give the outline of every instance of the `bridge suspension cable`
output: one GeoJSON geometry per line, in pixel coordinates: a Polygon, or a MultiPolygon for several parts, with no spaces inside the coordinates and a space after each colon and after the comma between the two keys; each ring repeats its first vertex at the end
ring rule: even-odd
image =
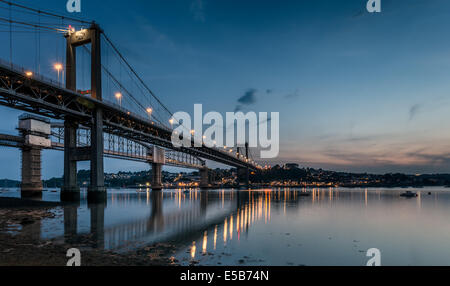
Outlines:
{"type": "Polygon", "coordinates": [[[137,73],[135,70],[124,57],[121,53],[109,38],[104,32],[103,34],[102,34],[111,47],[120,58],[134,75],[148,92],[164,109],[170,116],[173,116],[172,112],[165,106],[162,102],[153,92],[137,73]]]}
{"type": "MultiPolygon", "coordinates": [[[[38,28],[54,32],[66,33],[69,30],[65,29],[58,28],[46,26],[34,24],[20,21],[7,19],[2,17],[0,17],[0,21],[12,24],[9,26],[12,27],[11,25],[14,23],[15,24],[21,25],[33,28],[38,28]]],[[[11,28],[11,33],[13,32],[11,28]]]]}

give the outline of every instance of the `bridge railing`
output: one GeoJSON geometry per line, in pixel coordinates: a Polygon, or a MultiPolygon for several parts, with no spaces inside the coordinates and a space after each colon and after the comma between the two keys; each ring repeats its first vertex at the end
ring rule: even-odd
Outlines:
{"type": "Polygon", "coordinates": [[[5,60],[1,58],[0,59],[0,65],[1,65],[15,72],[20,73],[24,75],[28,72],[32,72],[32,74],[31,78],[35,79],[48,84],[52,85],[56,87],[63,87],[62,85],[62,81],[55,80],[44,76],[28,69],[5,60]]]}

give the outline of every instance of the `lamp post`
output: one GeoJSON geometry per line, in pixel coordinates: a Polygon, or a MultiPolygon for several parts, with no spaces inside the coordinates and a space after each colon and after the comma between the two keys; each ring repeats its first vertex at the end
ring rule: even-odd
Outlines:
{"type": "Polygon", "coordinates": [[[147,115],[148,113],[150,120],[151,118],[151,117],[153,110],[151,107],[149,107],[146,109],[147,115]]]}
{"type": "Polygon", "coordinates": [[[122,93],[118,92],[116,94],[115,92],[115,97],[117,100],[120,106],[121,108],[122,106],[122,97],[123,97],[122,93]]]}
{"type": "Polygon", "coordinates": [[[55,64],[54,65],[54,69],[57,70],[58,78],[58,84],[61,85],[60,78],[60,74],[62,70],[63,73],[63,65],[61,63],[57,63],[55,64]]]}

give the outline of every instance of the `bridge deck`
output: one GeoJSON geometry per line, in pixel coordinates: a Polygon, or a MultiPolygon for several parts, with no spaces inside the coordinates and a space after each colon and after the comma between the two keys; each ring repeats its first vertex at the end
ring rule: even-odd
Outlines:
{"type": "Polygon", "coordinates": [[[6,106],[60,120],[74,120],[86,126],[91,126],[93,110],[98,107],[103,109],[105,132],[126,138],[159,146],[228,165],[256,170],[256,166],[241,158],[236,157],[216,148],[203,147],[177,148],[172,145],[171,139],[172,131],[164,126],[123,109],[105,101],[99,101],[59,86],[58,84],[39,75],[34,75],[30,78],[26,76],[24,69],[0,62],[0,105],[6,106]]]}

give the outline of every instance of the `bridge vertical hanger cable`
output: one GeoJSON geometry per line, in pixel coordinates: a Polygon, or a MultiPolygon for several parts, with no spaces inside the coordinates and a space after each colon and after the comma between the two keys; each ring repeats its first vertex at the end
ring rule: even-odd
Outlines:
{"type": "Polygon", "coordinates": [[[12,43],[12,7],[10,2],[9,7],[9,24],[10,40],[10,62],[11,68],[13,65],[13,61],[12,56],[13,52],[12,51],[13,46],[12,43]]]}
{"type": "MultiPolygon", "coordinates": [[[[64,42],[65,44],[65,39],[63,38],[64,39],[60,40],[62,43],[61,56],[61,60],[59,61],[64,67],[65,65],[65,63],[63,63],[65,56],[65,49],[64,42]]],[[[63,87],[64,86],[65,88],[65,79],[64,72],[65,68],[63,68],[63,73],[61,81],[63,87]]],[[[60,28],[64,29],[65,28],[64,21],[64,16],[61,20],[62,27],[60,28]]],[[[76,87],[75,85],[75,89],[76,91],[76,87]]]]}
{"type": "Polygon", "coordinates": [[[38,70],[38,34],[37,36],[38,32],[38,28],[36,26],[34,30],[35,42],[35,72],[39,71],[38,70]]]}
{"type": "Polygon", "coordinates": [[[80,55],[81,74],[81,85],[83,90],[87,89],[86,88],[85,81],[85,69],[84,65],[85,59],[84,61],[85,55],[83,51],[80,55]]]}
{"type": "MultiPolygon", "coordinates": [[[[40,60],[41,54],[41,31],[42,30],[38,29],[38,74],[42,73],[41,72],[41,58],[40,60]]],[[[38,24],[40,27],[41,23],[41,13],[42,12],[38,11],[38,24]]]]}

